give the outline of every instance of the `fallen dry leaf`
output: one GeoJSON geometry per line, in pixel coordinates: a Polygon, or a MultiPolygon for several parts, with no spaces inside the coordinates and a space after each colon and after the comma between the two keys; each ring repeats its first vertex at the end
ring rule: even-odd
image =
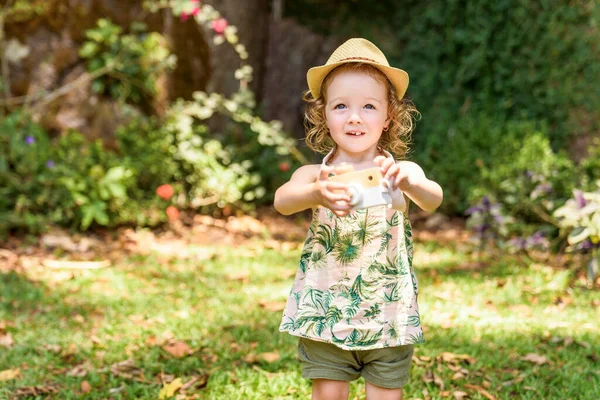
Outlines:
{"type": "Polygon", "coordinates": [[[550,364],[549,363],[548,359],[544,356],[534,353],[530,353],[520,359],[531,362],[539,365],[548,364],[550,364]]]}
{"type": "Polygon", "coordinates": [[[52,384],[53,385],[39,386],[31,386],[18,388],[12,393],[16,397],[32,397],[30,396],[36,397],[42,395],[53,394],[59,392],[59,386],[52,384]]]}
{"type": "Polygon", "coordinates": [[[180,378],[175,378],[171,383],[165,384],[159,393],[159,400],[162,400],[167,399],[173,396],[183,385],[182,379],[180,378]]]}
{"type": "Polygon", "coordinates": [[[91,370],[91,364],[88,362],[86,362],[81,364],[77,365],[69,370],[66,374],[67,376],[78,377],[83,377],[87,375],[91,370]]]}
{"type": "Polygon", "coordinates": [[[461,400],[465,398],[468,398],[468,393],[458,390],[457,390],[453,392],[453,393],[455,400],[461,400]]]}
{"type": "Polygon", "coordinates": [[[205,388],[207,384],[209,379],[209,375],[210,374],[206,373],[201,375],[192,377],[192,379],[184,384],[181,388],[181,390],[186,390],[190,388],[200,389],[205,388]]]}
{"type": "Polygon", "coordinates": [[[2,371],[0,371],[0,381],[5,381],[9,380],[14,379],[19,376],[21,371],[18,367],[14,369],[10,369],[2,371]]]}
{"type": "Polygon", "coordinates": [[[164,350],[176,358],[180,358],[184,357],[193,353],[193,352],[188,344],[182,341],[171,340],[162,347],[164,350]]]}
{"type": "Polygon", "coordinates": [[[441,358],[441,360],[447,363],[456,363],[462,361],[464,361],[468,363],[468,364],[472,364],[476,362],[476,359],[467,354],[457,354],[449,352],[442,352],[439,357],[441,358]]]}
{"type": "Polygon", "coordinates": [[[273,351],[275,352],[269,352],[261,353],[259,354],[259,358],[269,363],[272,363],[279,360],[280,358],[278,351],[273,351]]]}
{"type": "Polygon", "coordinates": [[[91,392],[92,388],[88,381],[82,381],[80,386],[81,390],[82,393],[86,393],[86,394],[91,392]]]}
{"type": "Polygon", "coordinates": [[[454,373],[451,379],[452,380],[454,381],[455,380],[463,379],[467,376],[460,371],[454,373]]]}
{"type": "Polygon", "coordinates": [[[491,394],[482,387],[480,386],[469,384],[468,384],[463,385],[467,388],[478,392],[485,397],[490,400],[496,400],[496,397],[491,394]]]}
{"type": "Polygon", "coordinates": [[[423,379],[423,381],[427,383],[433,383],[441,389],[439,390],[444,390],[444,385],[445,387],[444,381],[436,374],[431,370],[429,370],[424,374],[423,379]]]}
{"type": "Polygon", "coordinates": [[[227,275],[227,279],[234,281],[241,281],[244,283],[248,283],[249,281],[250,273],[247,271],[239,271],[241,272],[232,273],[227,275]]]}
{"type": "Polygon", "coordinates": [[[259,303],[261,307],[269,311],[276,312],[278,312],[284,310],[286,305],[286,301],[269,301],[261,300],[259,303]]]}
{"type": "Polygon", "coordinates": [[[14,344],[14,341],[10,333],[6,333],[1,335],[0,336],[0,346],[3,346],[7,348],[11,348],[14,344]]]}
{"type": "Polygon", "coordinates": [[[111,365],[110,369],[113,374],[127,379],[132,379],[144,382],[144,377],[143,370],[135,366],[132,359],[127,359],[127,360],[111,365]]]}

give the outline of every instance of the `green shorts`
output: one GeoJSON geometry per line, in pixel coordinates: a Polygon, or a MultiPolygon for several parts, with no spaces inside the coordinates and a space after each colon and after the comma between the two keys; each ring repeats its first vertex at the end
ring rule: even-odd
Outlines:
{"type": "Polygon", "coordinates": [[[361,376],[367,381],[377,386],[390,389],[403,387],[409,379],[413,350],[413,345],[409,345],[369,350],[344,350],[332,344],[303,338],[299,338],[298,348],[299,356],[302,366],[302,377],[310,379],[325,379],[343,381],[351,381],[357,379],[361,376]]]}

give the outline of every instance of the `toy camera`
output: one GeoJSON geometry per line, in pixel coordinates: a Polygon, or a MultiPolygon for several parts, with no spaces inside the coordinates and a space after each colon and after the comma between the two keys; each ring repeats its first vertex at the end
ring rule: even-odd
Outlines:
{"type": "Polygon", "coordinates": [[[354,210],[383,205],[391,206],[391,198],[389,192],[389,181],[382,176],[380,168],[376,167],[363,170],[347,172],[332,176],[328,179],[335,181],[344,183],[348,185],[351,196],[350,206],[351,204],[354,210]]]}

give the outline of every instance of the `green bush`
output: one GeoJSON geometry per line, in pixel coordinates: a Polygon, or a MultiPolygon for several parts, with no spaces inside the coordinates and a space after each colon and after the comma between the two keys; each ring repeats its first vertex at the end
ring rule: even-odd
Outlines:
{"type": "Polygon", "coordinates": [[[160,73],[166,69],[174,67],[176,59],[174,55],[170,55],[166,42],[162,36],[156,32],[146,33],[144,24],[138,23],[132,24],[130,34],[123,34],[123,29],[106,19],[99,19],[96,27],[85,32],[87,40],[80,49],[79,55],[88,61],[87,65],[90,73],[105,68],[109,71],[92,82],[92,90],[96,93],[109,95],[124,102],[129,101],[136,103],[148,102],[156,93],[155,83],[160,73]]]}
{"type": "Polygon", "coordinates": [[[478,185],[474,187],[470,195],[471,201],[487,195],[501,202],[509,214],[518,223],[510,229],[512,234],[524,235],[540,229],[540,225],[553,223],[551,216],[552,212],[569,198],[576,183],[577,169],[574,163],[563,153],[556,153],[552,150],[549,140],[542,130],[532,133],[520,129],[508,132],[504,138],[498,138],[492,154],[492,161],[481,168],[481,174],[478,185]]]}
{"type": "Polygon", "coordinates": [[[266,145],[259,143],[257,133],[249,128],[248,124],[232,121],[228,126],[225,134],[217,138],[232,155],[234,163],[248,161],[248,172],[261,177],[249,186],[244,194],[244,200],[254,207],[272,204],[276,189],[290,179],[293,172],[301,166],[300,162],[289,154],[280,155],[275,145],[266,145]]]}
{"type": "Polygon", "coordinates": [[[546,126],[545,132],[553,149],[563,148],[571,136],[600,129],[600,86],[592,83],[600,81],[600,2],[503,0],[396,1],[333,3],[316,0],[299,0],[286,3],[286,14],[326,35],[339,35],[340,39],[361,34],[381,47],[392,65],[405,69],[410,75],[410,85],[407,93],[422,114],[414,135],[413,159],[426,167],[426,173],[441,184],[446,194],[442,210],[448,213],[462,213],[468,207],[469,186],[477,180],[473,161],[481,157],[485,161],[500,132],[515,129],[506,125],[509,121],[535,121],[546,126]],[[472,151],[484,154],[467,154],[472,151]]]}
{"type": "Polygon", "coordinates": [[[130,174],[128,170],[120,166],[116,155],[105,151],[101,142],[87,143],[79,133],[71,131],[52,144],[46,132],[22,113],[16,112],[6,117],[0,122],[2,143],[0,203],[0,213],[5,224],[0,227],[0,232],[11,229],[41,232],[48,223],[62,224],[86,230],[93,223],[108,225],[110,214],[121,207],[127,200],[127,189],[126,184],[130,174]]]}

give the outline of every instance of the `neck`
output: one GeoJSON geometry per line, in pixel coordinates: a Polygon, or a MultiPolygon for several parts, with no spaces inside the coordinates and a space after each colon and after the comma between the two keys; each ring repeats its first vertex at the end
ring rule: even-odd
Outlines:
{"type": "Polygon", "coordinates": [[[338,164],[345,163],[352,164],[356,167],[364,166],[365,168],[373,165],[373,159],[377,156],[386,154],[377,146],[363,152],[357,153],[350,152],[337,148],[334,151],[331,158],[328,163],[330,165],[334,164],[338,164]]]}

